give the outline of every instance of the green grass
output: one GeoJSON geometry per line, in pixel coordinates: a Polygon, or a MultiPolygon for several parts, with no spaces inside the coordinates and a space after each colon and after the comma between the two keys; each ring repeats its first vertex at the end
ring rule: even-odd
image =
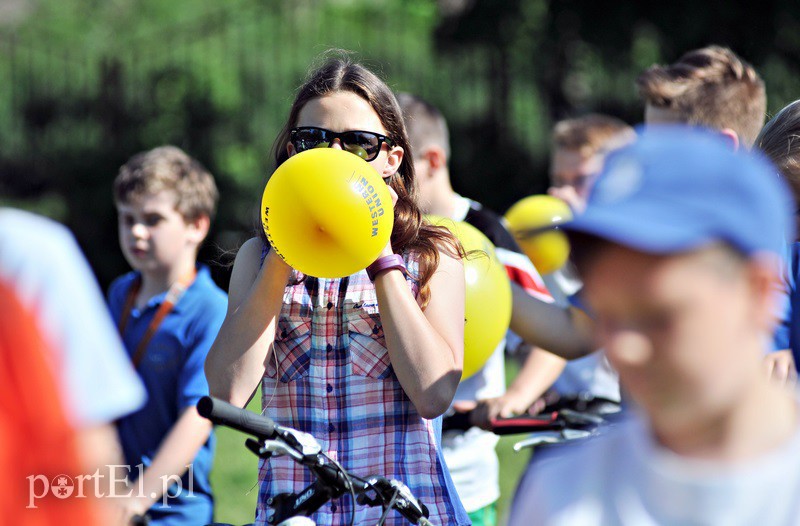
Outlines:
{"type": "Polygon", "coordinates": [[[513,444],[525,437],[518,435],[501,437],[496,449],[499,458],[500,472],[500,497],[498,501],[498,524],[505,524],[509,507],[512,501],[517,484],[520,478],[528,465],[531,454],[529,448],[518,453],[513,451],[513,444]]]}
{"type": "MultiPolygon", "coordinates": [[[[215,495],[215,521],[238,525],[254,522],[255,510],[258,493],[257,479],[258,475],[258,458],[243,445],[247,436],[240,432],[220,426],[216,428],[217,442],[214,466],[211,476],[212,487],[215,495]]],[[[260,413],[260,388],[247,408],[260,413]]]]}
{"type": "MultiPolygon", "coordinates": [[[[215,521],[239,525],[253,522],[256,502],[258,494],[257,479],[257,458],[244,447],[245,434],[225,428],[218,427],[216,431],[217,435],[217,447],[214,468],[211,478],[216,500],[215,521]]],[[[500,498],[498,502],[498,510],[499,524],[504,524],[509,506],[519,479],[528,463],[530,456],[530,449],[516,454],[512,448],[514,443],[522,438],[519,436],[501,437],[496,449],[500,465],[500,498]]],[[[260,413],[260,389],[247,408],[260,413]]],[[[508,378],[516,373],[515,365],[508,363],[508,378]]]]}

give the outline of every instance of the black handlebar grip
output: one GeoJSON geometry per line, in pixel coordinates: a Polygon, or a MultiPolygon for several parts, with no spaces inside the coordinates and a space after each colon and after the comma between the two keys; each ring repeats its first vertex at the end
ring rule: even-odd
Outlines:
{"type": "Polygon", "coordinates": [[[198,413],[216,424],[221,424],[262,439],[272,438],[275,434],[276,424],[268,417],[237,407],[222,400],[208,396],[204,396],[198,401],[197,406],[198,413]]]}
{"type": "Polygon", "coordinates": [[[498,435],[506,435],[558,430],[565,428],[565,423],[561,420],[560,416],[556,411],[550,414],[528,415],[522,415],[514,417],[492,419],[491,423],[493,432],[498,435]]]}
{"type": "Polygon", "coordinates": [[[470,421],[470,417],[469,413],[461,413],[459,412],[442,419],[442,431],[457,430],[461,430],[465,431],[473,427],[472,423],[470,421]]]}
{"type": "MultiPolygon", "coordinates": [[[[523,415],[507,418],[498,418],[491,421],[491,431],[498,435],[520,434],[540,431],[557,430],[564,427],[564,423],[560,418],[558,412],[552,412],[548,414],[528,415],[523,415]]],[[[470,412],[464,413],[456,413],[443,419],[442,426],[442,431],[455,430],[469,430],[472,426],[470,419],[470,412]]]]}

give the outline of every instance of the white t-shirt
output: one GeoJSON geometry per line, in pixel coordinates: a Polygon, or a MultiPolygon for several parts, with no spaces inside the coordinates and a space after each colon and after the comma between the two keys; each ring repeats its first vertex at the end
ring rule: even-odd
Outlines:
{"type": "MultiPolygon", "coordinates": [[[[449,431],[442,434],[442,449],[445,460],[459,496],[466,510],[472,512],[491,504],[499,498],[499,464],[495,449],[499,438],[490,432],[474,427],[465,432],[449,431]]],[[[497,257],[507,268],[512,267],[516,273],[524,274],[528,282],[544,289],[544,285],[538,273],[525,255],[510,248],[519,249],[499,219],[476,202],[456,194],[454,201],[454,209],[451,220],[469,222],[469,213],[480,216],[480,223],[490,232],[484,232],[488,237],[507,238],[512,246],[496,246],[497,257]]],[[[505,391],[505,356],[506,340],[502,339],[482,368],[470,377],[462,380],[457,389],[454,399],[473,401],[501,396],[505,391]]],[[[549,295],[539,294],[543,300],[550,300],[549,295]]]]}
{"type": "Polygon", "coordinates": [[[145,401],[146,393],[125,351],[96,281],[71,233],[64,226],[42,217],[12,209],[0,209],[0,278],[12,285],[23,304],[36,312],[43,332],[54,352],[59,352],[57,372],[61,380],[66,409],[74,425],[80,427],[108,423],[138,409],[145,401]]]}
{"type": "Polygon", "coordinates": [[[800,427],[789,441],[773,452],[735,466],[683,458],[657,445],[640,419],[632,417],[606,434],[557,458],[544,460],[526,474],[517,491],[508,526],[540,525],[545,526],[660,526],[681,525],[704,526],[800,526],[800,427]]]}
{"type": "MultiPolygon", "coordinates": [[[[442,436],[442,451],[455,486],[463,505],[468,512],[473,512],[496,501],[500,497],[499,482],[499,464],[495,449],[499,438],[495,434],[475,427],[465,432],[455,430],[445,431],[442,436]]],[[[496,397],[505,393],[505,371],[504,356],[505,340],[503,340],[480,370],[470,377],[460,381],[454,400],[477,400],[496,397]]]]}

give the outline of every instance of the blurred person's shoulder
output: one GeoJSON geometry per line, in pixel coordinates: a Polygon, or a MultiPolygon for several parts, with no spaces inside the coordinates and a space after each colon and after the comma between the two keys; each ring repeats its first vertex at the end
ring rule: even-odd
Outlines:
{"type": "Polygon", "coordinates": [[[0,275],[14,283],[17,292],[26,303],[47,294],[50,286],[57,282],[69,279],[73,276],[83,277],[83,268],[86,264],[83,254],[71,231],[65,226],[49,218],[25,211],[9,208],[0,208],[0,275]]]}
{"type": "MultiPolygon", "coordinates": [[[[611,520],[611,515],[616,515],[614,501],[621,488],[632,483],[629,476],[633,444],[637,439],[631,435],[639,432],[639,428],[626,420],[615,425],[600,436],[581,442],[541,448],[534,453],[534,459],[519,485],[512,507],[509,526],[521,526],[527,524],[568,525],[580,524],[586,526],[605,524],[628,524],[611,520]]],[[[629,496],[635,494],[633,487],[629,487],[629,496]]]]}
{"type": "Polygon", "coordinates": [[[0,208],[0,247],[4,258],[12,257],[9,251],[17,252],[18,257],[24,257],[26,253],[31,255],[41,252],[59,252],[65,250],[72,250],[75,243],[74,237],[65,226],[49,218],[21,210],[9,208],[0,208]]]}
{"type": "Polygon", "coordinates": [[[63,381],[63,394],[72,419],[79,426],[110,422],[139,408],[145,400],[145,391],[125,352],[94,276],[74,237],[68,228],[50,219],[27,212],[0,207],[0,278],[10,283],[24,306],[34,312],[63,381]],[[92,330],[86,330],[88,321],[92,330]]]}

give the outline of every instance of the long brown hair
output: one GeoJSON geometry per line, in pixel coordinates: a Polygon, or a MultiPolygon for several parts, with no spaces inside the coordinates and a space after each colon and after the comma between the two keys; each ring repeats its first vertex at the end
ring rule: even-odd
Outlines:
{"type": "Polygon", "coordinates": [[[309,100],[332,93],[346,91],[351,92],[366,100],[377,114],[394,145],[403,148],[404,153],[399,170],[386,181],[399,196],[394,208],[394,225],[391,237],[392,247],[395,253],[415,252],[419,258],[419,273],[417,277],[422,305],[427,305],[430,297],[429,282],[439,263],[439,248],[456,257],[464,257],[464,251],[457,239],[446,228],[433,225],[424,220],[418,202],[417,188],[410,144],[400,108],[394,94],[380,78],[364,66],[355,62],[345,54],[340,54],[325,61],[323,65],[313,71],[299,89],[291,108],[286,123],[274,142],[272,151],[277,167],[288,159],[287,146],[291,129],[296,126],[300,111],[309,100]]]}

